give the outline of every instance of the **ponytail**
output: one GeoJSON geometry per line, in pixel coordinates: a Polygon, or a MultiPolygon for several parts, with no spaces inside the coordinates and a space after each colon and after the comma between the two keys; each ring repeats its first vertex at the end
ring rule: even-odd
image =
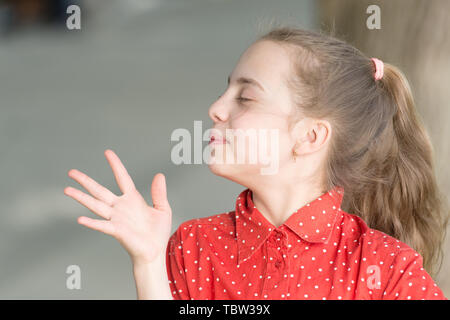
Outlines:
{"type": "MultiPolygon", "coordinates": [[[[364,215],[371,227],[383,231],[407,244],[420,253],[423,258],[424,268],[431,274],[435,274],[439,269],[442,262],[442,246],[448,220],[448,208],[445,201],[445,197],[439,193],[434,170],[433,149],[431,141],[417,112],[409,84],[402,72],[393,65],[384,64],[384,77],[378,83],[387,99],[388,107],[394,110],[392,122],[392,141],[389,145],[386,156],[390,161],[381,166],[384,176],[388,177],[388,185],[378,186],[375,204],[370,206],[370,211],[366,211],[364,215]],[[378,214],[374,215],[377,210],[378,214]]],[[[358,211],[364,208],[365,204],[361,203],[362,207],[358,211]]]]}
{"type": "Polygon", "coordinates": [[[433,159],[434,153],[431,141],[417,112],[408,82],[400,70],[389,64],[384,64],[384,75],[375,79],[373,62],[360,51],[342,40],[317,32],[289,27],[280,27],[272,30],[258,39],[273,41],[286,47],[292,55],[294,70],[288,82],[295,103],[304,117],[327,119],[333,125],[333,135],[329,144],[328,155],[324,164],[325,178],[322,182],[325,191],[339,185],[345,189],[342,205],[344,211],[361,216],[370,228],[379,230],[407,244],[422,255],[424,267],[430,275],[439,269],[442,259],[442,246],[449,213],[447,204],[437,185],[433,159]]]}

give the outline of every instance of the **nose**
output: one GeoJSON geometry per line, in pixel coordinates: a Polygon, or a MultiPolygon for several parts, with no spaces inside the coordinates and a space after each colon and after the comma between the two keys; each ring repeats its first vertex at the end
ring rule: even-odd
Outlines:
{"type": "Polygon", "coordinates": [[[217,100],[210,106],[208,113],[209,117],[213,120],[214,123],[227,121],[229,116],[229,112],[227,108],[224,104],[222,100],[222,96],[219,96],[217,100]]]}

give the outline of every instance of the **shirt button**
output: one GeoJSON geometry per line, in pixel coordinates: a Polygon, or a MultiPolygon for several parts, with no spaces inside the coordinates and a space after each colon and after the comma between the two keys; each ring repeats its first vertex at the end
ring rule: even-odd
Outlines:
{"type": "Polygon", "coordinates": [[[273,245],[277,245],[277,241],[278,239],[276,235],[271,235],[269,238],[269,240],[273,245]]]}
{"type": "Polygon", "coordinates": [[[276,260],[275,265],[276,268],[280,268],[281,266],[281,261],[280,260],[276,260]]]}

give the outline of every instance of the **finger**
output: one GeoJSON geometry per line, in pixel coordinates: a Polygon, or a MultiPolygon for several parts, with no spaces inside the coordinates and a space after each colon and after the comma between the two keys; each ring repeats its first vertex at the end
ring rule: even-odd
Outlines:
{"type": "Polygon", "coordinates": [[[87,227],[94,230],[99,231],[112,236],[114,235],[114,228],[113,224],[109,221],[89,218],[89,217],[82,216],[78,218],[78,223],[87,227]]]}
{"type": "Polygon", "coordinates": [[[151,194],[154,208],[159,210],[164,211],[170,210],[170,206],[168,201],[167,198],[167,191],[166,187],[165,176],[161,173],[159,173],[154,176],[151,187],[151,194]]]}
{"type": "Polygon", "coordinates": [[[101,201],[96,199],[85,193],[77,189],[71,187],[67,187],[64,189],[64,193],[77,201],[83,205],[96,214],[106,219],[110,219],[112,210],[112,208],[101,201]]]}
{"type": "Polygon", "coordinates": [[[109,190],[98,183],[93,179],[76,169],[71,169],[68,173],[69,177],[75,180],[94,196],[96,198],[106,203],[107,205],[112,206],[117,196],[109,190]]]}
{"type": "Polygon", "coordinates": [[[120,189],[124,193],[126,193],[135,189],[136,189],[133,181],[129,175],[126,169],[117,155],[111,150],[107,149],[104,153],[110,165],[115,176],[116,181],[120,189]]]}

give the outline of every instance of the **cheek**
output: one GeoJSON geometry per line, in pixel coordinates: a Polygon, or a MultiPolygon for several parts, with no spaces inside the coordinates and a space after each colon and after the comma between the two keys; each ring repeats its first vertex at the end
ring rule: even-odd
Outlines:
{"type": "Polygon", "coordinates": [[[284,117],[266,112],[252,112],[248,111],[242,113],[238,116],[232,119],[230,123],[231,129],[240,129],[244,130],[249,129],[256,129],[257,131],[260,129],[264,129],[268,130],[272,129],[276,129],[280,131],[287,131],[286,117],[284,117]]]}
{"type": "Polygon", "coordinates": [[[291,153],[290,138],[286,121],[286,119],[281,117],[275,117],[270,114],[254,114],[246,113],[234,119],[234,120],[231,124],[232,133],[234,134],[232,141],[232,149],[235,156],[243,152],[246,153],[245,158],[248,164],[249,162],[249,155],[253,152],[258,158],[261,147],[262,148],[261,152],[274,156],[276,151],[278,159],[285,159],[291,153]],[[251,139],[249,135],[245,136],[245,144],[242,144],[243,139],[239,140],[239,138],[235,135],[237,131],[242,130],[243,135],[248,129],[252,129],[253,135],[251,139]]]}

